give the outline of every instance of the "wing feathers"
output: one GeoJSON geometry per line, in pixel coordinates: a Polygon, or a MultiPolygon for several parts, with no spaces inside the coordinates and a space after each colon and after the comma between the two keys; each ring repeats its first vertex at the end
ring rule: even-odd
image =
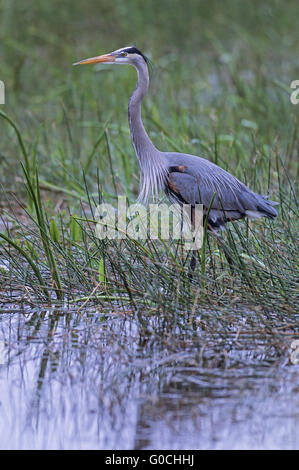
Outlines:
{"type": "Polygon", "coordinates": [[[260,217],[265,216],[269,218],[273,218],[277,215],[277,211],[273,207],[276,203],[272,201],[268,201],[266,197],[255,193],[248,189],[244,184],[224,170],[208,161],[197,157],[194,158],[198,158],[198,164],[202,164],[200,169],[185,164],[173,165],[169,167],[170,171],[166,191],[170,199],[191,204],[203,204],[205,211],[208,208],[216,192],[209,216],[209,221],[214,227],[218,227],[229,221],[244,218],[245,216],[254,217],[260,217]]]}

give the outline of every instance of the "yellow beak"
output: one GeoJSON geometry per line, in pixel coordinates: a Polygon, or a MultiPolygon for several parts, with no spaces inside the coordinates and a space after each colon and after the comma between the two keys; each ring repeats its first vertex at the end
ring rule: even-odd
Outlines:
{"type": "Polygon", "coordinates": [[[107,63],[115,62],[115,56],[114,56],[110,54],[107,54],[103,55],[87,59],[75,63],[72,65],[83,65],[87,64],[104,63],[106,62],[107,63]]]}

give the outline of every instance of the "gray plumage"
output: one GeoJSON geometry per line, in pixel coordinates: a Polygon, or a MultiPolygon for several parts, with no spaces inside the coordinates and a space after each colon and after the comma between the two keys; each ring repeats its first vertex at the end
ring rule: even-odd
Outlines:
{"type": "Polygon", "coordinates": [[[79,62],[83,63],[92,63],[101,62],[133,65],[137,71],[138,77],[137,86],[130,99],[128,108],[129,120],[132,141],[139,163],[141,175],[139,201],[147,202],[150,196],[157,196],[162,189],[172,202],[191,204],[199,203],[203,204],[206,213],[214,196],[214,198],[209,215],[209,223],[212,228],[219,228],[229,221],[241,219],[247,216],[255,218],[264,217],[273,218],[277,216],[277,211],[273,206],[278,203],[268,200],[265,196],[254,193],[235,177],[220,167],[205,159],[197,156],[180,153],[159,151],[151,141],[143,125],[141,114],[141,103],[148,90],[149,84],[149,77],[147,59],[136,47],[132,46],[117,50],[107,55],[79,62]]]}

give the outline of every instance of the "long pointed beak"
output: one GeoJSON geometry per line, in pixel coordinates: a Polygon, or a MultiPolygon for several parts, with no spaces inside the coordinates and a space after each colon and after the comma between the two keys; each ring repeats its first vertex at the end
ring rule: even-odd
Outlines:
{"type": "Polygon", "coordinates": [[[115,56],[114,56],[110,54],[106,54],[104,55],[103,55],[87,59],[75,63],[72,65],[83,65],[87,64],[104,63],[111,63],[115,62],[115,56]]]}

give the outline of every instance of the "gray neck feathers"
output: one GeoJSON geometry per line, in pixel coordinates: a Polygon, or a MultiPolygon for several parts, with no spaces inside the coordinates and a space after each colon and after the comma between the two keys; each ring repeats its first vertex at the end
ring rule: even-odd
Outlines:
{"type": "Polygon", "coordinates": [[[149,82],[148,68],[145,62],[141,65],[138,61],[135,66],[138,74],[138,81],[137,86],[130,99],[128,110],[130,128],[132,141],[139,163],[141,175],[139,195],[138,200],[141,202],[147,202],[150,196],[158,196],[159,191],[164,188],[167,169],[163,155],[154,145],[150,139],[144,127],[141,116],[141,103],[148,90],[149,82]]]}

